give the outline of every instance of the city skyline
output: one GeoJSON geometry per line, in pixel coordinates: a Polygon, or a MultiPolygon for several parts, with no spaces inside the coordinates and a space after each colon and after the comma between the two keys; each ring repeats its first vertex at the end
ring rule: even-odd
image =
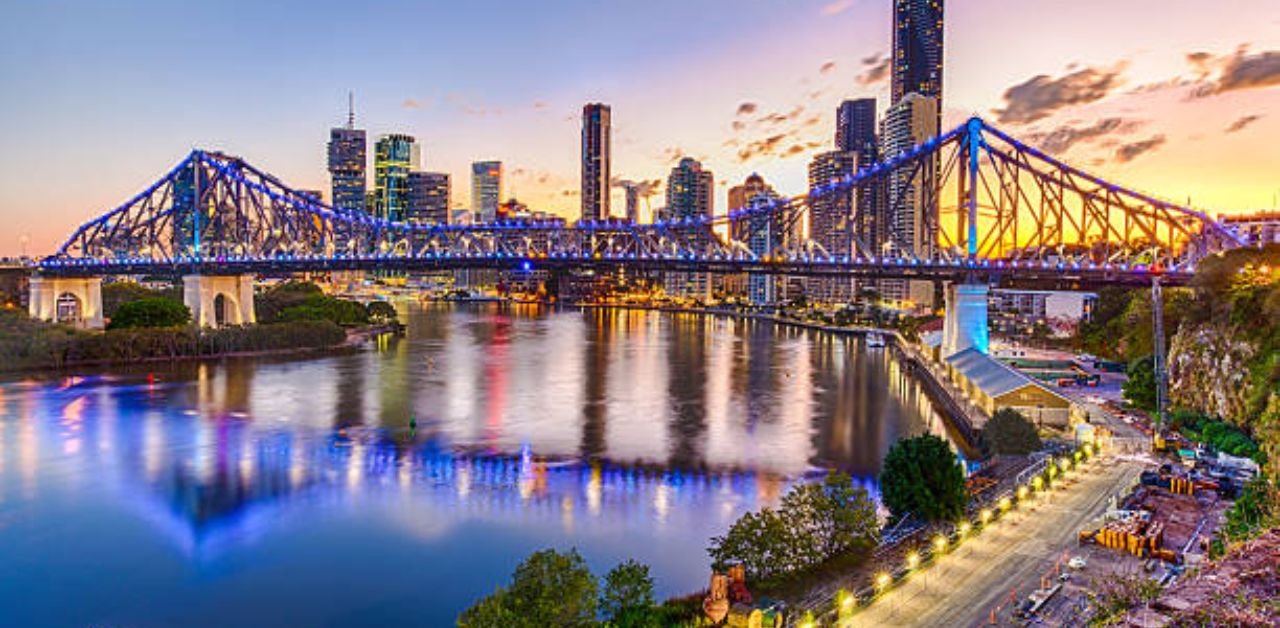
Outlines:
{"type": "MultiPolygon", "coordinates": [[[[471,162],[490,157],[508,165],[507,193],[538,209],[573,218],[579,213],[580,110],[592,99],[611,104],[614,114],[613,176],[638,181],[661,180],[682,155],[697,157],[718,178],[715,207],[725,209],[725,184],[759,170],[785,195],[804,193],[808,160],[829,148],[839,101],[877,96],[881,116],[890,101],[883,63],[891,46],[891,1],[878,2],[805,2],[782,8],[753,5],[696,9],[751,28],[718,32],[672,51],[643,51],[638,37],[622,38],[602,60],[584,60],[575,46],[559,51],[563,58],[535,55],[546,72],[538,81],[520,72],[531,61],[513,56],[485,81],[456,76],[501,53],[489,50],[426,83],[401,76],[372,81],[373,61],[352,60],[318,84],[308,69],[309,40],[270,67],[309,85],[305,102],[285,88],[235,103],[154,84],[139,93],[119,89],[87,109],[77,94],[103,92],[105,77],[126,85],[168,72],[177,85],[191,80],[138,44],[92,60],[93,40],[101,34],[88,18],[58,22],[57,10],[23,6],[25,31],[8,33],[3,73],[26,96],[0,106],[12,145],[0,164],[0,215],[12,228],[0,244],[0,254],[18,254],[25,236],[27,253],[47,254],[77,225],[129,198],[194,146],[227,151],[264,165],[294,187],[329,190],[325,153],[327,132],[345,123],[347,90],[355,91],[358,126],[374,137],[397,132],[415,136],[425,147],[424,169],[465,177],[471,162]],[[804,34],[804,43],[786,49],[760,43],[760,29],[767,28],[804,34]],[[47,185],[51,162],[76,174],[76,186],[47,185]],[[129,146],[120,156],[102,159],[112,145],[129,146]],[[47,44],[64,40],[75,44],[54,52],[47,44]],[[112,71],[89,77],[100,62],[112,71]],[[47,36],[31,47],[33,35],[47,36]]],[[[1221,214],[1270,208],[1280,185],[1274,177],[1280,160],[1264,143],[1280,125],[1272,112],[1280,99],[1280,72],[1273,70],[1280,8],[1261,2],[1237,2],[1238,11],[1217,11],[1191,3],[1134,3],[1126,12],[1156,6],[1177,17],[1122,38],[1120,24],[1085,25],[1103,13],[1105,2],[1084,2],[1047,29],[1036,13],[1007,2],[984,1],[949,9],[947,16],[944,128],[975,112],[1055,153],[1126,184],[1221,214]],[[1029,25],[1016,35],[983,24],[985,10],[1029,25]],[[1081,55],[1077,38],[1086,32],[1103,44],[1081,55]]],[[[561,7],[549,7],[535,24],[563,30],[561,7]]],[[[521,50],[536,36],[522,32],[506,51],[521,50]]],[[[251,52],[255,40],[247,34],[230,58],[251,52]]],[[[458,187],[453,206],[471,205],[464,185],[458,187]]],[[[232,17],[212,11],[205,29],[232,17]]],[[[623,207],[624,190],[613,187],[613,205],[623,207]]],[[[524,8],[512,6],[505,16],[517,23],[524,8]]],[[[102,16],[101,29],[130,14],[102,16]]],[[[442,63],[424,53],[412,63],[442,63]]],[[[464,7],[450,20],[473,20],[464,7]]],[[[383,44],[370,39],[370,60],[383,44]]],[[[630,16],[638,7],[614,9],[630,16]]],[[[617,37],[611,26],[600,37],[617,37]]]]}

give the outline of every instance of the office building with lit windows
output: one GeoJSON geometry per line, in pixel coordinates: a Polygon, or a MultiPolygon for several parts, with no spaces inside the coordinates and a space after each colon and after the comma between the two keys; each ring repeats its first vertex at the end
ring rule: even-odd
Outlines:
{"type": "Polygon", "coordinates": [[[420,161],[420,151],[413,136],[402,134],[389,134],[380,137],[375,146],[375,215],[385,220],[398,221],[405,220],[408,208],[409,174],[420,161]]]}
{"type": "MultiPolygon", "coordinates": [[[[822,247],[828,254],[843,258],[851,255],[853,250],[853,225],[856,190],[851,187],[845,190],[809,195],[809,225],[810,239],[822,247]]],[[[808,170],[808,181],[810,190],[837,182],[852,174],[857,166],[858,152],[838,150],[818,154],[811,160],[808,170]]],[[[807,291],[816,301],[849,303],[853,296],[854,282],[848,277],[821,277],[807,279],[807,291]]]]}
{"type": "Polygon", "coordinates": [[[894,11],[891,87],[892,102],[896,104],[908,94],[913,93],[936,99],[940,113],[943,88],[943,36],[944,32],[943,11],[943,0],[895,0],[894,11]]]}
{"type": "Polygon", "coordinates": [[[503,189],[503,166],[501,161],[486,161],[472,163],[471,192],[472,214],[473,221],[477,223],[493,222],[497,216],[503,189]]]}

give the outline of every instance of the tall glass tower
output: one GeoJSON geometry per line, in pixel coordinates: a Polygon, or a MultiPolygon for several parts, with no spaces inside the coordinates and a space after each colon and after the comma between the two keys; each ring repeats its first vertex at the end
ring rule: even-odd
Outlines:
{"type": "Polygon", "coordinates": [[[892,100],[895,104],[907,94],[914,93],[937,99],[941,111],[943,68],[943,0],[895,0],[892,81],[891,88],[892,100]]]}
{"type": "Polygon", "coordinates": [[[502,161],[486,161],[472,163],[471,191],[472,199],[472,217],[475,222],[492,222],[496,219],[502,193],[502,161]]]}
{"type": "Polygon", "coordinates": [[[610,214],[610,192],[611,110],[608,105],[597,103],[584,105],[582,126],[581,201],[581,220],[586,221],[595,221],[608,218],[610,214]]]}
{"type": "Polygon", "coordinates": [[[409,205],[409,174],[415,165],[417,150],[413,136],[401,134],[390,134],[379,137],[375,149],[375,214],[381,218],[393,221],[404,221],[409,205]]]}
{"type": "Polygon", "coordinates": [[[331,128],[328,146],[328,169],[331,175],[331,199],[333,207],[339,211],[356,212],[365,210],[367,148],[366,133],[364,129],[355,129],[353,103],[350,99],[347,125],[343,128],[331,128]]]}

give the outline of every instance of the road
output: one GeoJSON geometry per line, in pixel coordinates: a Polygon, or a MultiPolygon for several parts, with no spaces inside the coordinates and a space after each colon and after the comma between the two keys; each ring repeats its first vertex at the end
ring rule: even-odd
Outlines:
{"type": "Polygon", "coordinates": [[[976,537],[968,540],[933,566],[911,577],[870,606],[852,617],[844,626],[974,626],[989,623],[992,609],[1001,606],[996,622],[1002,625],[1010,625],[1010,593],[1016,591],[1019,601],[1039,586],[1042,575],[1053,573],[1055,562],[1076,547],[1076,535],[1089,521],[1105,512],[1109,497],[1127,488],[1143,469],[1140,464],[1104,456],[1080,470],[1071,472],[1066,488],[1057,489],[1007,515],[976,537]]]}

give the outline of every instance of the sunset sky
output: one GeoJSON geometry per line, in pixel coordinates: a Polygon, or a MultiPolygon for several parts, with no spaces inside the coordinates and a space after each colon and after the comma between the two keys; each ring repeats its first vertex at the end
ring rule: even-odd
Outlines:
{"type": "MultiPolygon", "coordinates": [[[[80,223],[105,212],[147,186],[196,146],[237,154],[296,187],[329,190],[324,151],[329,129],[345,120],[347,91],[355,91],[358,125],[371,133],[406,132],[419,138],[426,168],[452,174],[454,206],[469,206],[468,163],[495,158],[507,164],[507,195],[569,217],[578,215],[580,116],[583,102],[604,101],[613,107],[613,175],[635,181],[663,179],[680,155],[695,156],[716,174],[718,211],[724,211],[726,188],[757,171],[786,195],[803,193],[808,157],[831,147],[836,107],[841,99],[875,95],[885,109],[889,84],[882,64],[890,47],[891,0],[570,0],[462,2],[139,2],[9,2],[0,31],[0,255],[48,253],[80,223]]],[[[1220,214],[1273,208],[1280,188],[1280,4],[1277,0],[953,0],[947,5],[944,98],[948,126],[974,113],[1070,162],[1129,186],[1220,214]]],[[[621,189],[614,191],[614,213],[622,212],[621,189]]]]}

